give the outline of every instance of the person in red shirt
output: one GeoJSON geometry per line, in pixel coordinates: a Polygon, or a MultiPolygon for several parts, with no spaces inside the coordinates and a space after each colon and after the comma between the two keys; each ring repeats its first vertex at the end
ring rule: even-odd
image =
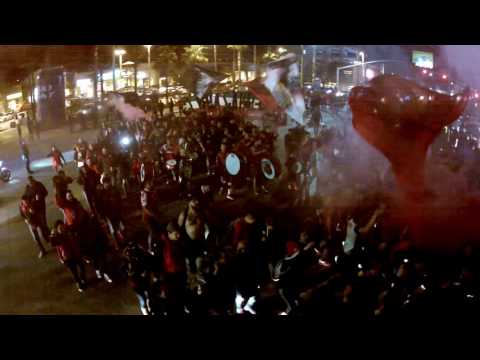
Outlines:
{"type": "MultiPolygon", "coordinates": [[[[21,199],[20,205],[19,206],[20,214],[29,228],[33,239],[36,243],[40,250],[38,257],[43,258],[47,253],[40,239],[39,230],[41,228],[42,224],[40,212],[36,211],[31,199],[28,196],[24,195],[21,199]]],[[[48,241],[48,238],[43,240],[48,241]]]]}
{"type": "Polygon", "coordinates": [[[84,291],[86,285],[85,267],[83,263],[81,251],[76,236],[66,228],[64,223],[59,219],[55,224],[55,226],[50,237],[51,244],[56,247],[59,259],[71,272],[77,285],[79,293],[84,291]]]}
{"type": "Polygon", "coordinates": [[[78,161],[82,160],[83,161],[86,157],[86,153],[88,145],[86,141],[85,141],[81,138],[79,138],[77,143],[74,147],[74,160],[78,162],[78,161]]]}
{"type": "Polygon", "coordinates": [[[233,221],[232,226],[232,230],[233,230],[231,238],[229,240],[230,245],[235,249],[239,243],[243,243],[248,245],[255,236],[256,224],[256,220],[254,215],[250,211],[243,217],[241,217],[233,221]]]}
{"type": "Polygon", "coordinates": [[[158,203],[156,195],[154,192],[150,183],[147,183],[141,193],[140,201],[141,201],[143,221],[147,228],[149,233],[147,243],[147,249],[152,255],[156,239],[160,231],[161,225],[160,227],[161,222],[158,217],[156,204],[158,203]]]}
{"type": "Polygon", "coordinates": [[[232,180],[226,169],[226,159],[228,155],[228,148],[226,142],[222,142],[220,149],[216,157],[216,174],[218,174],[221,186],[219,192],[222,196],[226,187],[227,190],[226,195],[226,199],[231,200],[235,200],[232,195],[232,180]]]}
{"type": "Polygon", "coordinates": [[[57,201],[58,206],[63,210],[65,218],[65,224],[69,227],[74,231],[80,234],[85,234],[85,230],[89,228],[86,225],[88,221],[88,215],[87,211],[83,208],[80,202],[75,198],[70,190],[67,190],[65,199],[59,198],[57,201]]]}
{"type": "Polygon", "coordinates": [[[49,154],[47,154],[47,157],[52,157],[52,165],[54,170],[58,173],[59,170],[63,168],[63,166],[66,162],[61,151],[58,150],[55,145],[53,145],[49,154]]]}
{"type": "Polygon", "coordinates": [[[178,145],[174,142],[174,137],[171,136],[167,138],[167,143],[162,146],[161,150],[164,163],[166,167],[169,160],[175,160],[177,165],[172,169],[167,167],[168,172],[170,173],[174,182],[177,180],[178,165],[179,159],[180,149],[178,145]]]}
{"type": "Polygon", "coordinates": [[[93,164],[97,163],[97,154],[98,152],[94,144],[90,143],[88,146],[88,148],[86,151],[86,159],[91,159],[93,164]]]}
{"type": "Polygon", "coordinates": [[[86,200],[92,213],[96,214],[97,211],[96,206],[96,198],[97,188],[100,183],[100,173],[97,167],[93,163],[91,158],[87,158],[86,162],[84,166],[80,168],[77,182],[81,185],[83,185],[84,190],[83,193],[86,200]]]}
{"type": "Polygon", "coordinates": [[[265,147],[261,140],[257,140],[251,147],[250,150],[249,163],[250,173],[253,179],[253,190],[255,195],[258,195],[258,188],[260,188],[264,193],[268,193],[265,187],[265,179],[261,169],[261,162],[262,158],[268,157],[268,152],[265,147]]]}
{"type": "Polygon", "coordinates": [[[172,221],[167,226],[167,232],[162,234],[161,238],[163,274],[165,286],[166,302],[167,315],[185,315],[187,283],[188,264],[186,252],[180,230],[176,222],[172,221]]]}
{"type": "Polygon", "coordinates": [[[113,155],[108,151],[106,147],[103,147],[100,154],[98,154],[97,159],[97,163],[98,169],[102,174],[105,173],[113,176],[115,171],[113,155]]]}

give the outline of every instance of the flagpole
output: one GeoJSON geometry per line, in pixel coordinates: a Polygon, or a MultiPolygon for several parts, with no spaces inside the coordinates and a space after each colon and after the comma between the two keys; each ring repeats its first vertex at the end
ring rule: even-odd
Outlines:
{"type": "Polygon", "coordinates": [[[303,89],[304,85],[304,45],[301,45],[301,50],[300,67],[300,78],[301,86],[303,89]]]}
{"type": "Polygon", "coordinates": [[[256,78],[258,73],[257,70],[257,58],[256,49],[257,51],[256,45],[253,45],[253,57],[255,73],[255,78],[256,78]]]}
{"type": "Polygon", "coordinates": [[[315,80],[316,66],[316,45],[313,45],[312,48],[313,48],[312,65],[312,87],[313,85],[315,80]]]}

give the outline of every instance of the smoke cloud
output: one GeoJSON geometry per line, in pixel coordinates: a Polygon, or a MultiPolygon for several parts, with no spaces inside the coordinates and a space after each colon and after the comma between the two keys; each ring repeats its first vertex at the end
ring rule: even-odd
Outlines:
{"type": "Polygon", "coordinates": [[[142,119],[151,119],[146,116],[145,112],[139,108],[125,102],[125,100],[123,96],[116,94],[110,96],[109,103],[111,106],[115,107],[116,110],[120,112],[125,119],[129,122],[136,122],[142,119]]]}

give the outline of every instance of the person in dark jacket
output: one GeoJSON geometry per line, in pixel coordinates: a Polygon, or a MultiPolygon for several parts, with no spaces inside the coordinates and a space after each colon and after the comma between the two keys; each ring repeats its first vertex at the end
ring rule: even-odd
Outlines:
{"type": "Polygon", "coordinates": [[[41,222],[41,226],[42,234],[46,234],[48,236],[49,232],[48,228],[48,224],[46,214],[46,199],[48,192],[44,185],[40,182],[34,179],[33,176],[28,176],[28,183],[25,190],[25,195],[30,199],[35,199],[37,209],[38,209],[41,222]]]}
{"type": "Polygon", "coordinates": [[[84,190],[83,192],[89,206],[90,210],[93,214],[97,214],[97,188],[100,183],[100,173],[97,167],[93,163],[91,158],[87,158],[84,166],[79,169],[79,175],[77,181],[80,185],[82,185],[84,190]]]}
{"type": "Polygon", "coordinates": [[[67,176],[63,170],[60,170],[57,175],[55,175],[52,179],[53,184],[55,191],[55,195],[57,203],[58,203],[58,199],[65,199],[69,184],[70,184],[74,181],[71,177],[67,176]]]}
{"type": "Polygon", "coordinates": [[[120,244],[123,238],[122,233],[123,226],[121,214],[121,196],[118,190],[111,186],[111,182],[109,178],[104,178],[103,185],[99,186],[97,194],[97,207],[98,215],[107,223],[110,233],[115,245],[116,250],[120,250],[120,244]]]}
{"type": "Polygon", "coordinates": [[[89,220],[89,232],[90,236],[86,239],[84,248],[85,256],[91,261],[96,273],[97,279],[102,279],[109,283],[113,282],[109,274],[109,270],[108,266],[107,257],[109,249],[109,240],[103,227],[97,217],[92,215],[89,220]]]}
{"type": "Polygon", "coordinates": [[[23,139],[21,142],[21,148],[23,157],[26,162],[26,169],[29,174],[33,174],[33,172],[30,167],[30,154],[29,149],[25,141],[23,139]]]}
{"type": "Polygon", "coordinates": [[[128,277],[130,285],[134,291],[139,301],[140,309],[143,315],[150,315],[150,280],[151,274],[146,264],[147,254],[136,244],[130,241],[125,248],[123,253],[125,261],[124,269],[128,277]]]}

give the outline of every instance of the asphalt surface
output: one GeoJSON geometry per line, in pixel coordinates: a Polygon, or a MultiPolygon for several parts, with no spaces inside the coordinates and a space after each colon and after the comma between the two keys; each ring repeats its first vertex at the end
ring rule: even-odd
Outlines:
{"type": "MultiPolygon", "coordinates": [[[[0,184],[0,314],[36,314],[40,315],[55,314],[140,314],[135,295],[129,288],[123,278],[115,272],[113,284],[97,281],[93,269],[87,264],[87,280],[91,283],[84,293],[79,293],[68,269],[58,261],[55,251],[47,245],[48,255],[42,259],[38,259],[38,249],[18,211],[18,201],[25,187],[27,174],[22,160],[19,155],[18,137],[16,129],[0,130],[0,150],[1,158],[7,166],[13,170],[12,182],[0,184]]],[[[49,192],[47,200],[47,218],[50,226],[56,219],[61,219],[62,215],[53,203],[53,192],[51,180],[53,173],[50,161],[44,158],[52,144],[56,144],[62,151],[69,151],[78,137],[82,136],[88,141],[94,138],[94,130],[71,134],[65,129],[55,129],[41,134],[41,139],[29,142],[35,178],[43,183],[49,192]]],[[[67,175],[74,176],[78,173],[71,162],[66,168],[67,175]]],[[[71,187],[77,198],[83,200],[80,195],[80,187],[75,184],[71,187]]],[[[22,128],[24,136],[28,139],[28,131],[22,128]]]]}
{"type": "MultiPolygon", "coordinates": [[[[118,272],[119,256],[114,254],[110,257],[111,272],[114,282],[110,284],[97,280],[91,265],[86,265],[88,286],[85,292],[79,293],[69,270],[58,261],[56,252],[47,245],[48,255],[42,259],[38,258],[38,249],[18,211],[19,200],[25,188],[27,176],[24,163],[21,159],[16,128],[0,131],[0,150],[1,158],[12,171],[13,177],[9,183],[0,183],[0,314],[48,315],[63,314],[111,314],[139,315],[140,312],[135,294],[129,287],[124,276],[118,272]]],[[[32,168],[35,172],[34,177],[45,185],[49,193],[47,200],[47,219],[50,226],[58,219],[62,219],[62,215],[53,202],[52,175],[51,160],[44,158],[53,143],[70,159],[72,146],[80,136],[89,142],[95,138],[96,131],[90,130],[71,134],[66,128],[52,130],[42,133],[39,140],[28,141],[28,131],[23,127],[23,134],[27,139],[31,152],[32,168]]],[[[254,204],[266,206],[272,204],[271,194],[255,198],[245,191],[233,202],[218,198],[215,207],[218,220],[224,222],[241,215],[245,206],[254,204]]],[[[177,217],[186,204],[186,200],[176,200],[176,189],[165,189],[165,197],[160,207],[161,218],[165,223],[177,217]]],[[[141,231],[140,213],[136,205],[136,197],[124,201],[124,212],[128,231],[138,236],[134,239],[140,242],[145,241],[141,231]]],[[[86,206],[79,184],[73,183],[71,188],[75,196],[86,206]]],[[[77,170],[71,161],[65,168],[67,175],[77,177],[77,170]]]]}

